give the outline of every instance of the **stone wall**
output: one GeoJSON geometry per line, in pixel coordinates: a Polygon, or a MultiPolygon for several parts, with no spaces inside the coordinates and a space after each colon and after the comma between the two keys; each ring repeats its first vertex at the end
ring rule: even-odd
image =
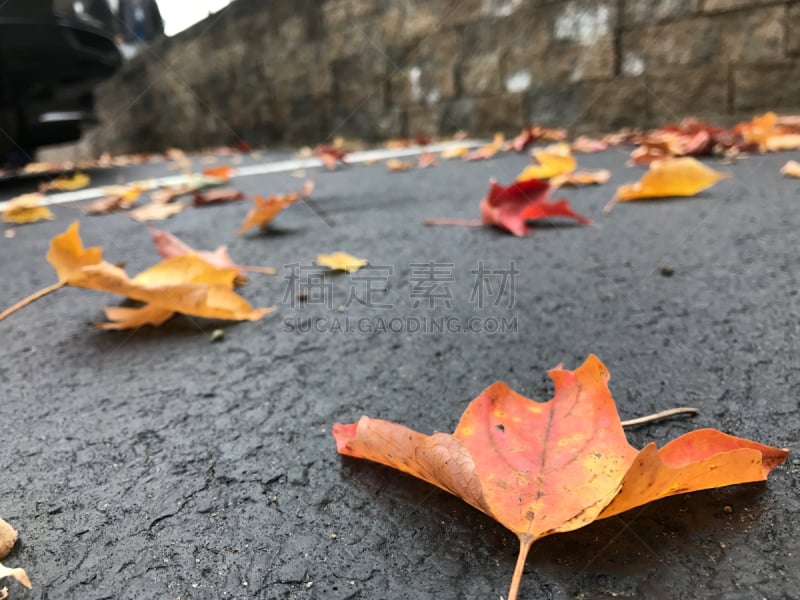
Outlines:
{"type": "Polygon", "coordinates": [[[314,143],[335,135],[376,141],[384,138],[453,133],[463,129],[478,134],[515,131],[528,122],[587,131],[660,124],[693,115],[723,122],[748,117],[759,110],[800,110],[800,0],[238,0],[223,11],[178,36],[154,45],[99,90],[98,108],[104,124],[91,131],[82,145],[84,153],[160,150],[170,145],[190,148],[231,143],[243,138],[255,144],[286,145],[314,143]]]}

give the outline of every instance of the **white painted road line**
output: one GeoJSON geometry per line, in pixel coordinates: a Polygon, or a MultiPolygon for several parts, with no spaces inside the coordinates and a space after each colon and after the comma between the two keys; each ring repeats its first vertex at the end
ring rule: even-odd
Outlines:
{"type": "MultiPolygon", "coordinates": [[[[479,147],[489,142],[478,140],[464,140],[456,142],[445,142],[423,146],[411,146],[407,148],[393,149],[379,149],[349,153],[346,157],[348,164],[356,164],[417,156],[425,152],[437,153],[461,147],[472,148],[479,147]]],[[[244,166],[235,168],[232,179],[299,170],[324,167],[322,162],[317,157],[284,160],[244,166]]],[[[106,195],[104,188],[109,186],[101,186],[45,196],[43,205],[58,205],[101,198],[106,195]]],[[[186,175],[172,175],[167,177],[144,180],[154,183],[155,187],[160,187],[180,184],[186,180],[186,175]]],[[[8,203],[3,201],[0,205],[0,211],[4,210],[8,203]]],[[[126,182],[130,184],[135,182],[126,182]]]]}

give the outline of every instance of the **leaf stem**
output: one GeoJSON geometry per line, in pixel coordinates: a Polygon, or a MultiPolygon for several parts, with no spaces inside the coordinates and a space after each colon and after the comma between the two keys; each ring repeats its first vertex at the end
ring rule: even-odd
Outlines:
{"type": "Polygon", "coordinates": [[[21,309],[45,296],[50,294],[60,289],[66,285],[66,282],[59,282],[41,290],[22,300],[6,310],[0,313],[0,321],[1,321],[21,309]]]}
{"type": "Polygon", "coordinates": [[[477,227],[485,224],[480,220],[451,219],[431,219],[423,221],[423,225],[429,226],[436,225],[447,225],[464,226],[477,227]]]}
{"type": "Polygon", "coordinates": [[[507,600],[516,600],[519,592],[520,585],[524,570],[526,560],[531,546],[534,540],[530,535],[520,536],[520,549],[511,584],[509,591],[507,600]]]}
{"type": "Polygon", "coordinates": [[[621,422],[623,427],[631,427],[655,422],[676,416],[685,415],[695,415],[699,413],[699,409],[688,407],[681,407],[663,411],[653,414],[645,416],[624,421],[621,422]]]}
{"type": "Polygon", "coordinates": [[[274,268],[269,267],[249,266],[240,267],[245,271],[248,272],[258,273],[268,275],[276,275],[278,271],[274,268]]]}
{"type": "Polygon", "coordinates": [[[610,200],[604,207],[603,210],[603,214],[609,214],[614,207],[619,201],[618,197],[616,196],[610,200]]]}

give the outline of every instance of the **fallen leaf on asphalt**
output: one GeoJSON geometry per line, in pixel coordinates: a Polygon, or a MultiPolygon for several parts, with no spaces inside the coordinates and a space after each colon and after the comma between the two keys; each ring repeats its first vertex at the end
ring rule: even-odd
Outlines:
{"type": "Polygon", "coordinates": [[[585,153],[593,153],[605,151],[609,146],[608,142],[604,140],[596,139],[585,136],[580,136],[572,142],[571,147],[574,152],[585,153]]]}
{"type": "Polygon", "coordinates": [[[0,560],[6,558],[10,553],[16,543],[18,536],[18,532],[7,522],[4,519],[0,518],[0,560]]]}
{"type": "Polygon", "coordinates": [[[23,224],[33,223],[42,220],[52,220],[55,218],[52,212],[48,207],[43,205],[44,195],[37,193],[23,195],[13,199],[8,203],[3,213],[3,221],[8,223],[23,224]]]}
{"type": "Polygon", "coordinates": [[[557,149],[551,150],[542,150],[534,151],[533,155],[538,163],[527,167],[517,176],[517,181],[524,181],[532,179],[549,179],[556,176],[571,173],[576,169],[577,165],[576,161],[569,151],[569,146],[565,144],[566,152],[557,149]]]}
{"type": "Polygon", "coordinates": [[[438,433],[428,436],[391,422],[363,417],[355,424],[334,424],[333,433],[340,454],[371,460],[408,473],[461,498],[514,532],[520,540],[519,556],[507,600],[516,599],[530,545],[548,535],[575,530],[590,523],[672,495],[742,483],[764,481],[773,468],[785,461],[789,452],[708,429],[698,430],[680,437],[658,450],[653,442],[640,451],[629,445],[608,387],[609,373],[597,357],[591,356],[574,372],[559,367],[549,372],[556,388],[553,399],[545,403],[531,401],[499,381],[488,388],[468,406],[453,434],[438,433]]]}
{"type": "Polygon", "coordinates": [[[39,189],[40,192],[54,191],[73,191],[86,187],[92,182],[88,175],[81,173],[77,173],[70,177],[61,177],[49,182],[44,182],[40,184],[39,189]]]}
{"type": "MultiPolygon", "coordinates": [[[[0,579],[11,577],[17,580],[22,585],[28,589],[32,587],[29,579],[24,569],[20,568],[9,568],[0,563],[0,579]]],[[[1,590],[4,595],[3,597],[7,597],[7,588],[1,590]]]]}
{"type": "Polygon", "coordinates": [[[229,165],[223,165],[221,166],[208,168],[203,170],[201,174],[205,177],[209,177],[221,180],[225,182],[229,181],[235,172],[235,168],[229,165]]]}
{"type": "Polygon", "coordinates": [[[238,277],[243,279],[246,283],[247,276],[243,268],[235,264],[231,258],[228,252],[227,246],[221,246],[213,251],[200,251],[196,250],[169,232],[150,227],[149,229],[155,246],[159,255],[163,260],[190,254],[195,254],[207,262],[220,269],[233,269],[237,271],[238,277]]]}
{"type": "Polygon", "coordinates": [[[437,219],[424,221],[424,225],[449,225],[472,226],[492,225],[505,230],[519,237],[527,236],[532,230],[526,222],[555,217],[569,218],[586,225],[591,224],[590,220],[576,213],[565,198],[551,202],[549,198],[554,188],[542,180],[532,179],[527,181],[515,182],[506,187],[491,179],[489,192],[480,204],[481,220],[437,219]]]}
{"type": "Polygon", "coordinates": [[[727,178],[728,174],[715,171],[691,157],[669,159],[652,163],[649,170],[639,182],[620,186],[615,197],[605,208],[605,212],[609,212],[616,202],[655,198],[684,197],[690,197],[712,186],[721,180],[727,178]]]}
{"type": "Polygon", "coordinates": [[[800,121],[795,117],[780,117],[773,112],[754,117],[751,121],[738,124],[734,131],[742,137],[745,145],[757,146],[762,152],[771,151],[791,150],[800,148],[800,121]]]}
{"type": "Polygon", "coordinates": [[[555,217],[569,218],[586,225],[591,224],[590,220],[574,212],[566,199],[548,201],[553,189],[547,182],[533,179],[525,181],[512,183],[508,188],[491,181],[489,192],[481,204],[482,223],[497,226],[521,237],[528,235],[532,230],[525,224],[530,221],[555,217]]]}
{"type": "Polygon", "coordinates": [[[158,254],[164,259],[168,259],[189,254],[195,254],[207,262],[220,269],[235,269],[238,274],[236,284],[243,284],[247,282],[247,272],[258,272],[264,274],[276,274],[276,269],[265,267],[243,266],[234,263],[228,252],[227,246],[221,246],[213,251],[196,250],[171,233],[149,227],[158,254]]]}
{"type": "Polygon", "coordinates": [[[800,178],[800,162],[794,160],[790,160],[781,168],[781,173],[787,176],[800,178]]]}
{"type": "Polygon", "coordinates": [[[424,169],[436,166],[437,162],[437,158],[435,154],[431,152],[426,151],[419,155],[417,167],[420,169],[424,169]]]}
{"type": "MultiPolygon", "coordinates": [[[[0,560],[6,558],[14,547],[18,538],[18,533],[11,525],[0,517],[0,560]]],[[[18,568],[10,568],[6,567],[0,563],[0,579],[11,577],[15,579],[26,588],[31,589],[31,583],[24,569],[18,568]]],[[[3,588],[0,598],[7,597],[7,590],[3,588]]]]}
{"type": "Polygon", "coordinates": [[[607,183],[610,179],[612,175],[610,170],[603,169],[603,170],[588,172],[579,172],[567,173],[550,178],[550,185],[556,188],[567,186],[578,187],[589,185],[601,185],[607,183]]]}
{"type": "Polygon", "coordinates": [[[195,193],[208,188],[223,185],[226,180],[216,177],[192,174],[184,177],[182,181],[174,185],[167,186],[152,193],[150,198],[154,203],[167,204],[183,196],[195,193]]]}
{"type": "Polygon", "coordinates": [[[440,153],[440,157],[444,160],[448,160],[460,158],[464,158],[469,152],[469,148],[465,146],[457,146],[452,148],[445,150],[440,153]]]}
{"type": "Polygon", "coordinates": [[[346,165],[348,164],[345,159],[348,153],[346,150],[330,145],[322,145],[317,146],[314,152],[316,156],[320,159],[327,170],[334,171],[339,163],[346,165]]]}
{"type": "Polygon", "coordinates": [[[186,203],[178,202],[168,204],[164,204],[154,202],[145,205],[130,212],[130,217],[139,222],[148,222],[164,220],[180,213],[186,208],[186,203]]]}
{"type": "Polygon", "coordinates": [[[298,201],[309,196],[312,192],[314,188],[314,181],[308,180],[300,192],[274,196],[265,199],[259,196],[254,197],[254,208],[249,212],[244,221],[238,230],[236,235],[240,235],[249,229],[256,227],[262,228],[271,223],[278,214],[286,208],[298,201]]]}
{"type": "Polygon", "coordinates": [[[630,165],[648,165],[657,160],[676,157],[695,156],[726,155],[732,151],[736,151],[739,144],[734,131],[708,124],[693,118],[687,118],[676,124],[670,124],[642,135],[635,136],[633,140],[638,146],[631,154],[630,165]]]}
{"type": "Polygon", "coordinates": [[[317,264],[328,267],[332,270],[337,270],[349,273],[356,272],[368,264],[367,259],[360,259],[344,252],[336,252],[329,255],[321,254],[317,255],[317,264]]]}
{"type": "Polygon", "coordinates": [[[142,186],[134,184],[129,186],[113,186],[102,189],[106,196],[94,202],[87,207],[86,212],[91,215],[101,215],[122,210],[126,210],[130,209],[140,196],[143,190],[142,186]]]}
{"type": "Polygon", "coordinates": [[[792,150],[800,149],[800,134],[783,134],[781,135],[777,135],[767,138],[765,146],[766,150],[773,152],[792,150]]]}
{"type": "Polygon", "coordinates": [[[191,184],[182,184],[180,185],[167,187],[156,191],[151,194],[151,199],[153,203],[162,204],[168,204],[181,197],[195,192],[199,188],[191,184]]]}
{"type": "Polygon", "coordinates": [[[496,133],[493,142],[473,151],[469,152],[464,156],[464,160],[471,161],[482,160],[486,160],[490,159],[503,149],[505,141],[504,137],[501,133],[496,133]]]}
{"type": "Polygon", "coordinates": [[[522,152],[532,143],[539,140],[550,141],[561,141],[566,139],[567,135],[566,131],[562,129],[550,129],[538,126],[531,126],[525,128],[512,140],[506,145],[507,149],[522,152]]]}
{"type": "Polygon", "coordinates": [[[59,281],[24,300],[0,315],[0,321],[38,299],[65,286],[78,287],[120,295],[146,304],[142,309],[119,310],[112,308],[109,314],[116,323],[98,325],[105,329],[123,329],[145,320],[151,323],[163,317],[166,311],[199,317],[240,321],[260,319],[274,308],[255,309],[232,290],[239,272],[235,269],[220,269],[194,254],[179,256],[166,260],[132,278],[128,277],[124,270],[103,260],[101,248],[84,248],[79,235],[79,226],[76,221],[63,233],[53,238],[47,259],[56,271],[59,281]]]}
{"type": "Polygon", "coordinates": [[[570,145],[563,143],[557,143],[540,150],[533,151],[533,155],[539,163],[526,167],[518,176],[517,181],[523,181],[531,179],[549,179],[551,185],[555,188],[566,186],[580,187],[581,186],[606,183],[611,178],[611,172],[607,170],[602,170],[590,172],[576,172],[577,164],[572,154],[570,145]]]}
{"type": "Polygon", "coordinates": [[[70,161],[65,161],[63,162],[33,162],[26,165],[21,171],[25,174],[42,174],[56,172],[70,171],[75,167],[74,163],[70,161]]]}
{"type": "Polygon", "coordinates": [[[235,201],[242,200],[246,198],[245,194],[239,190],[232,188],[218,188],[209,190],[195,192],[194,201],[194,206],[206,206],[212,204],[227,203],[235,201]]]}
{"type": "Polygon", "coordinates": [[[394,159],[390,159],[385,162],[388,172],[402,172],[410,170],[413,166],[410,161],[405,161],[394,159]]]}

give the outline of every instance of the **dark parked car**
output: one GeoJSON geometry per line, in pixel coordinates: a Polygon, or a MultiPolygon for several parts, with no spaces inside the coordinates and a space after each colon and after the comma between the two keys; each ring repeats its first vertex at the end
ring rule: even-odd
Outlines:
{"type": "Polygon", "coordinates": [[[23,164],[32,159],[37,147],[78,140],[85,124],[95,122],[93,88],[101,81],[112,75],[121,65],[122,59],[114,40],[115,20],[107,0],[0,0],[0,164],[23,164]]]}

